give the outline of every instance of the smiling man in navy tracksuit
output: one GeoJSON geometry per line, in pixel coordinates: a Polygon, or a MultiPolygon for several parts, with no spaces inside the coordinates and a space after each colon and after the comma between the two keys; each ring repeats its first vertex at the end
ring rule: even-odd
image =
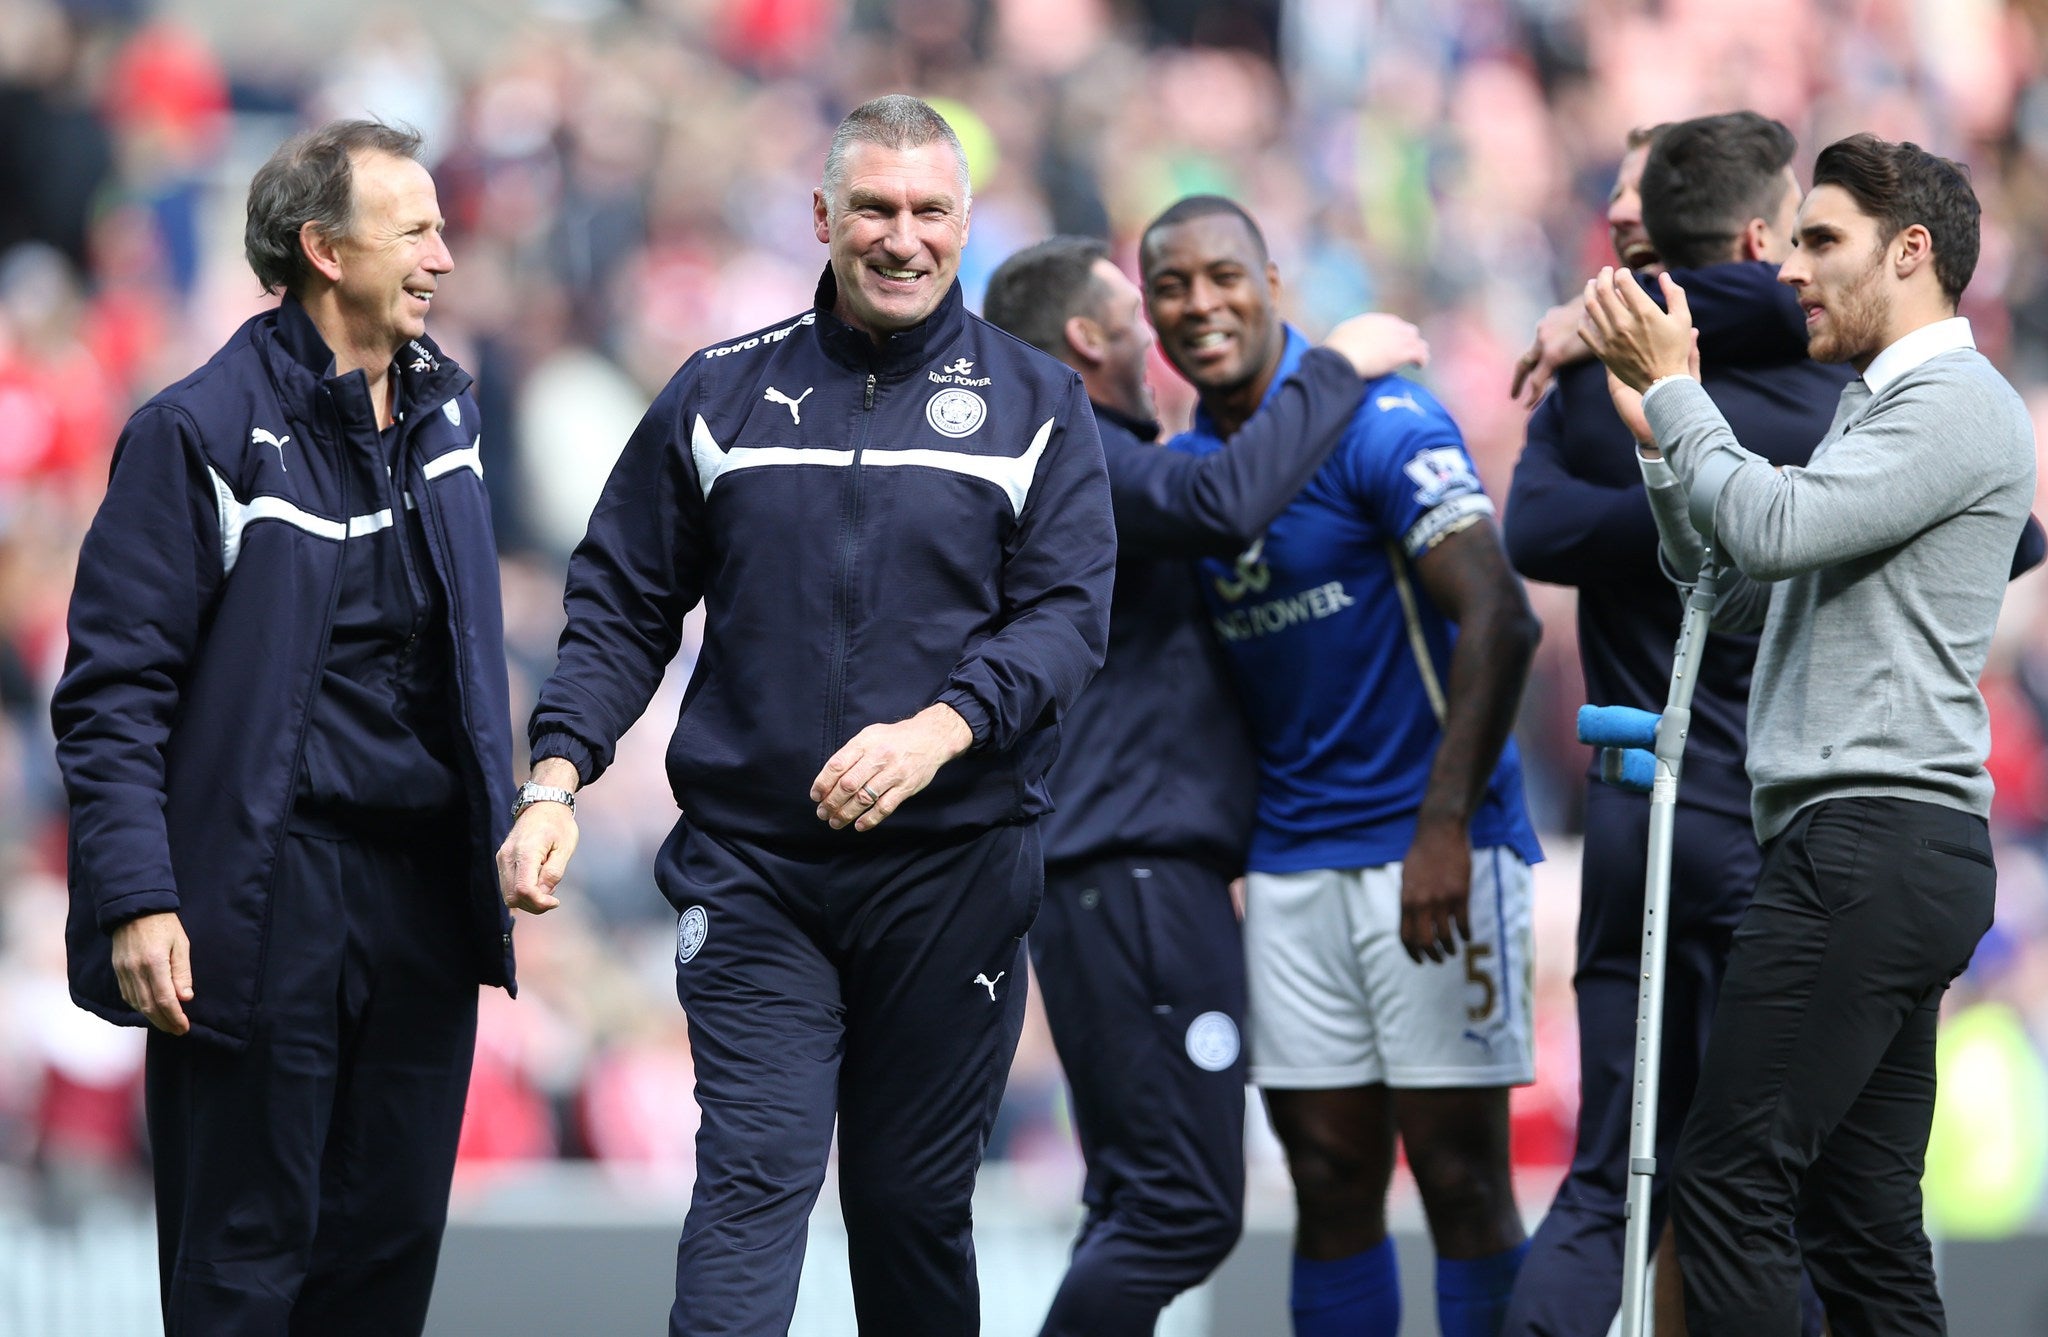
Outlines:
{"type": "Polygon", "coordinates": [[[705,603],[704,644],[667,757],[682,817],[658,858],[657,881],[678,912],[678,993],[689,1019],[701,1116],[696,1187],[678,1253],[672,1334],[785,1332],[793,1309],[807,1226],[837,1122],[841,1193],[861,1332],[961,1337],[980,1326],[969,1211],[973,1184],[1022,1022],[1025,934],[1041,895],[1037,826],[1061,717],[1103,660],[1115,547],[1101,447],[1076,374],[964,312],[954,280],[969,218],[966,162],[951,128],[922,102],[897,95],[854,110],[836,132],[813,211],[831,260],[811,311],[693,356],[658,398],[627,445],[570,566],[561,657],[531,720],[534,784],[499,862],[510,900],[548,909],[576,837],[568,791],[600,774],[677,649],[684,613],[705,603]]]}
{"type": "Polygon", "coordinates": [[[107,494],[81,552],[69,623],[69,658],[51,708],[70,805],[70,967],[74,997],[115,1022],[151,1025],[146,1072],[166,1331],[173,1337],[420,1333],[432,1285],[470,1070],[479,982],[511,986],[511,939],[490,856],[508,822],[510,746],[496,556],[478,458],[479,426],[469,378],[424,337],[425,311],[452,262],[417,136],[370,122],[341,122],[290,141],[258,173],[250,191],[246,249],[260,280],[287,293],[279,309],[250,320],[205,367],[144,405],[121,436],[107,494]]]}

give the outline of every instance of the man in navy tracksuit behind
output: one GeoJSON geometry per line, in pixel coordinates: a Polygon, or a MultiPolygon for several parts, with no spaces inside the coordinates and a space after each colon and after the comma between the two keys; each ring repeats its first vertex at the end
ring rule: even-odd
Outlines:
{"type": "MultiPolygon", "coordinates": [[[[1808,359],[1803,314],[1791,290],[1777,281],[1799,201],[1790,132],[1775,121],[1742,111],[1667,126],[1625,157],[1618,199],[1640,187],[1646,240],[1629,261],[1646,275],[1668,265],[1693,301],[1708,392],[1751,447],[1781,465],[1802,465],[1828,428],[1849,369],[1808,359]]],[[[1575,989],[1578,1001],[1581,1102],[1573,1164],[1533,1240],[1504,1330],[1511,1337],[1600,1337],[1619,1307],[1649,799],[1598,783],[1595,771],[1587,796],[1575,989]]],[[[1505,514],[1507,550],[1522,575],[1579,589],[1579,640],[1589,702],[1662,711],[1683,607],[1659,565],[1657,533],[1626,428],[1612,407],[1603,366],[1584,359],[1564,368],[1531,420],[1505,514]]],[[[1750,899],[1760,867],[1745,773],[1746,709],[1756,637],[1716,632],[1705,640],[1676,819],[1657,1152],[1661,1177],[1652,1203],[1659,1229],[1664,1218],[1663,1180],[1692,1096],[1735,926],[1750,899]]],[[[1669,1265],[1660,1271],[1660,1328],[1678,1323],[1669,1265]]]]}
{"type": "Polygon", "coordinates": [[[1209,1275],[1236,1242],[1242,1225],[1245,973],[1242,940],[1227,883],[1243,870],[1257,793],[1256,755],[1203,607],[1190,558],[1233,555],[1254,541],[1321,465],[1355,413],[1364,382],[1427,356],[1415,327],[1386,315],[1349,320],[1286,381],[1272,406],[1222,450],[1201,458],[1161,448],[1145,366],[1153,341],[1139,292],[1095,239],[1058,236],[1011,256],[992,276],[984,309],[990,321],[1075,367],[1088,390],[1102,438],[1119,541],[1106,664],[1067,718],[1064,749],[1048,780],[1057,807],[1043,822],[1047,893],[1028,940],[1050,1027],[1072,1092],[1075,1122],[1088,1168],[1084,1218],[1068,1270],[1043,1325],[1042,1337],[1121,1337],[1152,1332],[1165,1304],[1209,1275]]]}
{"type": "Polygon", "coordinates": [[[106,496],[82,549],[69,617],[69,656],[51,709],[70,806],[70,975],[76,1000],[115,1022],[150,1025],[145,1101],[154,1165],[164,1321],[169,1337],[419,1334],[431,1292],[472,1058],[479,982],[512,986],[511,934],[490,858],[508,824],[510,737],[498,578],[470,379],[424,337],[425,311],[452,262],[417,136],[371,122],[340,122],[289,141],[255,176],[245,237],[252,268],[283,304],[247,322],[206,366],[143,406],[121,435],[106,496]]]}
{"type": "Polygon", "coordinates": [[[657,399],[626,447],[570,566],[559,666],[543,689],[531,723],[534,786],[499,859],[508,900],[544,911],[576,841],[568,791],[600,774],[677,649],[684,613],[705,602],[705,639],[666,760],[682,817],[657,860],[657,882],[678,912],[678,995],[689,1019],[701,1115],[696,1186],[678,1252],[672,1334],[786,1332],[835,1120],[855,1304],[862,1333],[962,1336],[980,1328],[971,1228],[971,1191],[1020,1029],[1026,987],[1022,941],[1041,897],[1038,828],[1059,721],[1103,659],[1115,546],[1101,447],[1078,376],[964,311],[954,282],[969,215],[967,164],[951,128],[923,102],[896,95],[856,108],[836,131],[813,212],[831,259],[810,312],[693,356],[657,399]]]}

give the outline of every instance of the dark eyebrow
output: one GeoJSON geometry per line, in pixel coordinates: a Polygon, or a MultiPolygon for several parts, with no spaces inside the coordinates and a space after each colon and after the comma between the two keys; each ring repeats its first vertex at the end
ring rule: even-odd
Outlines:
{"type": "Polygon", "coordinates": [[[1798,237],[1802,245],[1812,244],[1818,242],[1837,240],[1841,235],[1840,231],[1832,225],[1823,223],[1813,223],[1798,230],[1798,237]]]}

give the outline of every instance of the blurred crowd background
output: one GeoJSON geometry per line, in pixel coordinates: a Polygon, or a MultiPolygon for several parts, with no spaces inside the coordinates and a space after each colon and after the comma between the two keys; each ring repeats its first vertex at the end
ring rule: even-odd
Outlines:
{"type": "MultiPolygon", "coordinates": [[[[126,413],[206,358],[265,299],[240,256],[242,209],[250,173],[294,129],[337,115],[374,114],[424,131],[457,266],[437,297],[430,332],[478,378],[503,567],[514,700],[521,715],[553,662],[563,566],[617,450],[652,394],[691,351],[805,308],[824,260],[808,211],[829,130],[846,109],[882,91],[913,91],[936,102],[963,135],[975,173],[973,228],[961,275],[970,306],[1002,257],[1056,230],[1109,236],[1127,266],[1145,221],[1183,193],[1217,190],[1247,202],[1267,228],[1295,321],[1312,335],[1359,309],[1388,309],[1420,322],[1435,352],[1426,377],[1459,419],[1494,497],[1504,499],[1527,413],[1508,394],[1512,367],[1542,311],[1609,258],[1602,210],[1630,127],[1745,106],[1785,120],[1802,139],[1802,173],[1821,144],[1856,129],[1911,139],[1968,162],[1985,209],[1984,257],[1964,305],[1980,341],[2048,423],[2048,3],[2037,0],[493,0],[458,5],[318,6],[299,0],[0,0],[0,1018],[0,1192],[59,1222],[96,1194],[138,1192],[140,1039],[71,1007],[62,975],[63,808],[46,721],[75,556],[126,413]]],[[[673,916],[651,885],[652,852],[675,818],[660,759],[689,668],[689,650],[582,810],[583,838],[565,909],[520,930],[521,999],[487,990],[462,1170],[468,1184],[536,1159],[592,1161],[639,1182],[688,1182],[695,1115],[687,1034],[672,991],[673,916]]],[[[2048,1139],[2048,744],[2048,628],[2040,572],[2013,585],[1985,686],[1994,713],[1999,924],[1952,997],[1930,1203],[1944,1229],[1995,1233],[2041,1216],[2048,1139]]],[[[1539,875],[1539,1085],[1516,1095],[1516,1159],[1535,1177],[1568,1156],[1577,1082],[1569,975],[1585,753],[1570,737],[1581,694],[1570,591],[1536,586],[1547,633],[1521,721],[1525,769],[1551,858],[1539,875]]],[[[1076,1164],[1050,1041],[1033,1017],[992,1151],[1070,1193],[1076,1164]]],[[[1190,395],[1163,363],[1154,375],[1170,427],[1185,424],[1190,395]]]]}

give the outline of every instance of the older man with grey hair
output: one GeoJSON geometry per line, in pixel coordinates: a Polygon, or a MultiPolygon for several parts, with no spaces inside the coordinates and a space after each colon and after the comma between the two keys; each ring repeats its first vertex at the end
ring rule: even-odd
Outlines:
{"type": "Polygon", "coordinates": [[[508,823],[510,744],[495,546],[477,456],[479,422],[470,379],[425,336],[429,304],[453,265],[417,135],[374,122],[345,120],[291,139],[258,171],[248,196],[246,252],[258,279],[284,301],[246,323],[204,367],[140,408],[121,435],[105,499],[82,548],[70,611],[68,660],[51,709],[70,806],[70,970],[74,997],[111,1021],[150,1027],[146,1072],[165,1326],[170,1337],[420,1333],[432,1287],[469,1079],[480,983],[511,986],[511,936],[490,856],[508,823]]]}
{"type": "Polygon", "coordinates": [[[897,95],[858,107],[838,129],[813,203],[816,233],[831,257],[810,310],[693,355],[651,407],[626,447],[570,566],[560,658],[530,721],[534,777],[499,864],[508,901],[548,910],[576,841],[571,793],[599,776],[678,649],[686,612],[705,605],[703,648],[667,757],[681,819],[656,860],[656,881],[678,914],[677,988],[689,1022],[701,1115],[694,1197],[679,1248],[672,1335],[784,1333],[836,1124],[856,1315],[862,1333],[962,1337],[980,1328],[970,1197],[1024,1015],[1023,938],[1041,899],[1040,818],[1061,717],[1103,660],[1115,544],[1102,451],[1084,390],[1074,371],[964,312],[955,279],[970,214],[966,162],[951,128],[923,102],[897,95]]]}

